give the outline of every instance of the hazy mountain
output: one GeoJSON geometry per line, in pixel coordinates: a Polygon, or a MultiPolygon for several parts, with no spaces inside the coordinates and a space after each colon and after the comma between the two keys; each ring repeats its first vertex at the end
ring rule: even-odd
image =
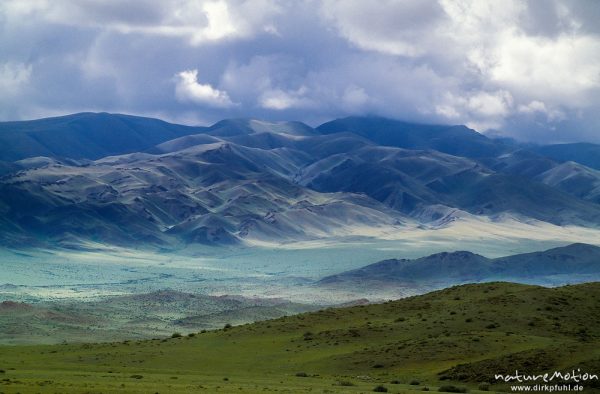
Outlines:
{"type": "Polygon", "coordinates": [[[541,252],[527,253],[492,259],[466,251],[444,252],[417,259],[394,259],[381,261],[361,268],[326,277],[320,281],[320,285],[332,285],[351,286],[358,284],[373,286],[380,284],[404,284],[412,282],[427,283],[461,283],[496,280],[528,281],[534,278],[536,282],[542,281],[546,278],[563,275],[568,276],[587,275],[597,280],[600,276],[600,247],[586,244],[574,244],[563,247],[555,248],[541,252]]]}
{"type": "Polygon", "coordinates": [[[595,169],[600,170],[600,145],[589,143],[573,143],[569,144],[563,144],[547,145],[533,148],[538,152],[548,157],[558,160],[562,162],[567,161],[573,161],[595,169]]]}
{"type": "Polygon", "coordinates": [[[488,167],[496,172],[512,175],[516,175],[524,177],[534,177],[559,165],[560,162],[531,151],[523,149],[518,149],[501,155],[483,158],[479,158],[479,162],[488,167]]]}
{"type": "Polygon", "coordinates": [[[492,268],[496,276],[523,277],[522,278],[555,275],[576,275],[587,274],[600,275],[600,247],[587,244],[578,243],[551,249],[545,251],[522,254],[498,258],[492,260],[492,268]]]}
{"type": "Polygon", "coordinates": [[[324,134],[328,134],[346,131],[350,131],[368,139],[380,145],[393,146],[410,149],[432,149],[449,154],[468,157],[484,157],[497,155],[512,149],[498,140],[492,140],[473,130],[461,125],[457,126],[417,124],[377,117],[348,117],[341,119],[337,119],[319,126],[317,130],[324,134]]]}
{"type": "Polygon", "coordinates": [[[203,132],[206,128],[198,127],[192,127],[168,123],[157,119],[117,114],[97,113],[79,113],[72,115],[28,121],[0,122],[0,160],[13,161],[36,156],[58,157],[78,159],[82,158],[95,159],[106,156],[141,151],[152,147],[162,142],[186,135],[203,132]]]}

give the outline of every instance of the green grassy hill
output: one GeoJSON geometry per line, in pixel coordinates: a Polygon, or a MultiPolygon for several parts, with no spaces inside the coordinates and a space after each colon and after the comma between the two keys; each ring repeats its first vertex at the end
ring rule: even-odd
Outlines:
{"type": "MultiPolygon", "coordinates": [[[[380,384],[390,392],[422,391],[425,386],[434,391],[445,385],[453,385],[477,392],[482,383],[493,381],[493,373],[510,373],[516,370],[533,373],[579,368],[591,373],[600,373],[600,282],[551,289],[506,283],[489,283],[460,286],[424,295],[381,304],[326,310],[224,329],[175,338],[100,344],[74,344],[43,346],[0,347],[0,392],[138,393],[241,392],[371,392],[380,384]]],[[[506,390],[508,386],[492,385],[490,390],[506,390]]],[[[593,390],[588,383],[586,393],[593,390]]]]}

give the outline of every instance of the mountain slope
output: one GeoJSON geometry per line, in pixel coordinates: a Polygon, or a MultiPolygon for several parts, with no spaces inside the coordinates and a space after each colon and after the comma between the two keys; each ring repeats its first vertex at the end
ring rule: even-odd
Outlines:
{"type": "Polygon", "coordinates": [[[203,132],[206,128],[184,126],[169,123],[156,119],[117,114],[97,113],[79,113],[72,115],[28,121],[6,122],[0,122],[0,160],[13,161],[38,156],[59,157],[77,159],[97,159],[105,156],[142,151],[161,143],[181,136],[203,132]]]}
{"type": "MultiPolygon", "coordinates": [[[[600,283],[593,283],[557,288],[547,288],[498,282],[454,287],[424,295],[384,303],[325,310],[176,338],[97,344],[69,344],[52,346],[0,347],[4,381],[11,392],[161,392],[178,393],[201,392],[258,392],[265,391],[298,392],[302,391],[351,393],[370,392],[380,384],[392,392],[422,392],[425,386],[433,392],[448,384],[476,390],[481,383],[491,383],[491,391],[509,391],[510,387],[495,380],[493,375],[515,373],[538,374],[550,371],[570,371],[579,368],[584,372],[597,373],[600,364],[600,283]]],[[[598,381],[583,382],[585,392],[598,386],[598,381]]]]}
{"type": "Polygon", "coordinates": [[[573,143],[569,144],[562,144],[548,145],[532,148],[539,153],[562,162],[569,161],[573,161],[595,169],[600,171],[600,145],[589,143],[573,143]]]}
{"type": "Polygon", "coordinates": [[[554,167],[540,174],[534,178],[545,184],[561,190],[582,199],[600,204],[600,171],[592,169],[574,162],[570,161],[554,167]]]}
{"type": "Polygon", "coordinates": [[[494,156],[513,149],[499,141],[490,139],[475,131],[463,126],[433,125],[417,124],[377,117],[348,117],[341,119],[337,119],[317,127],[318,132],[326,134],[349,131],[381,145],[401,147],[401,148],[422,150],[431,149],[458,156],[472,157],[481,157],[494,156]]]}
{"type": "MultiPolygon", "coordinates": [[[[333,155],[313,163],[302,169],[299,183],[320,192],[340,191],[365,194],[395,209],[408,214],[427,205],[440,204],[461,209],[475,214],[492,215],[504,212],[509,212],[560,225],[570,223],[582,224],[589,223],[600,223],[600,206],[570,195],[561,189],[548,186],[544,182],[522,176],[495,172],[470,159],[429,151],[409,150],[390,147],[366,146],[350,152],[333,155]]],[[[586,191],[593,196],[593,189],[586,191]]]]}
{"type": "Polygon", "coordinates": [[[578,243],[562,247],[555,248],[540,252],[529,253],[510,256],[494,259],[492,263],[495,277],[532,278],[555,275],[589,275],[600,276],[600,247],[592,245],[578,243]]]}
{"type": "Polygon", "coordinates": [[[0,162],[0,242],[4,245],[57,245],[73,247],[86,242],[157,247],[178,247],[193,243],[233,245],[263,243],[278,243],[355,235],[377,237],[406,223],[430,225],[444,215],[430,213],[459,210],[498,221],[507,216],[523,223],[533,219],[559,225],[574,225],[595,228],[600,227],[600,172],[571,162],[561,164],[542,155],[490,139],[462,126],[418,125],[381,118],[357,117],[333,121],[314,129],[299,122],[270,122],[247,119],[224,120],[204,129],[169,124],[158,120],[121,115],[87,113],[29,122],[15,122],[0,124],[0,137],[12,143],[21,138],[26,149],[3,147],[13,159],[39,151],[49,155],[0,162]],[[132,153],[112,155],[130,149],[132,153]]]}
{"type": "Polygon", "coordinates": [[[574,244],[544,251],[490,259],[464,250],[450,253],[444,252],[413,260],[401,259],[394,259],[378,262],[364,267],[323,278],[318,284],[325,286],[352,286],[358,284],[372,286],[379,284],[401,284],[416,283],[434,286],[493,280],[507,280],[540,283],[551,280],[552,277],[561,276],[577,281],[580,276],[595,280],[600,280],[600,247],[586,244],[574,244]]]}
{"type": "Polygon", "coordinates": [[[76,166],[53,162],[45,166],[6,176],[0,180],[0,206],[7,231],[3,232],[4,244],[57,242],[66,246],[87,240],[118,245],[144,244],[165,247],[191,243],[214,244],[238,244],[244,240],[277,241],[312,239],[351,231],[355,227],[369,227],[390,226],[402,219],[402,215],[364,196],[319,193],[295,184],[290,180],[304,163],[305,155],[291,150],[249,148],[220,140],[220,142],[194,146],[178,151],[157,155],[139,153],[105,158],[83,166],[76,166]]]}
{"type": "Polygon", "coordinates": [[[252,119],[240,118],[242,119],[228,119],[220,121],[206,129],[206,133],[213,136],[220,137],[231,137],[251,134],[270,133],[292,136],[313,136],[319,134],[309,126],[301,122],[274,122],[252,119]]]}

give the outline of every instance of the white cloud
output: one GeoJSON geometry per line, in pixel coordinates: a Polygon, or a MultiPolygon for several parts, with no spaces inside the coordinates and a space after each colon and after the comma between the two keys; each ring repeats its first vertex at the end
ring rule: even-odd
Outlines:
{"type": "Polygon", "coordinates": [[[566,116],[564,112],[556,109],[548,108],[544,102],[533,100],[529,104],[525,105],[523,104],[518,107],[518,112],[523,114],[534,115],[540,113],[546,116],[547,120],[551,122],[565,120],[566,116]]]}
{"type": "Polygon", "coordinates": [[[474,125],[481,130],[492,127],[544,140],[545,128],[555,128],[554,140],[562,140],[561,131],[571,139],[600,140],[598,132],[600,94],[600,6],[597,1],[577,0],[385,0],[370,2],[362,0],[283,1],[277,0],[34,0],[0,0],[0,49],[0,87],[5,97],[0,97],[0,118],[9,119],[23,117],[39,108],[60,112],[77,108],[139,113],[163,113],[173,120],[191,112],[210,122],[230,115],[282,119],[323,120],[354,114],[372,114],[422,122],[448,122],[474,125]],[[176,99],[163,93],[175,87],[176,99]],[[200,69],[200,79],[192,72],[200,69]]]}
{"type": "Polygon", "coordinates": [[[507,32],[500,41],[498,47],[494,49],[493,54],[497,61],[486,70],[490,80],[522,92],[532,92],[554,102],[560,102],[565,105],[585,105],[587,91],[600,88],[600,41],[597,37],[561,35],[555,38],[535,37],[524,36],[520,33],[507,32]]]}
{"type": "Polygon", "coordinates": [[[528,103],[530,104],[524,105],[520,105],[518,109],[520,113],[524,113],[531,114],[538,112],[546,113],[547,111],[546,105],[542,102],[535,100],[528,103]]]}
{"type": "Polygon", "coordinates": [[[260,32],[276,34],[277,30],[271,20],[281,10],[275,0],[166,0],[157,2],[152,0],[136,0],[125,3],[119,0],[88,0],[84,1],[62,0],[4,0],[0,10],[15,20],[26,17],[30,18],[34,17],[50,23],[98,29],[102,31],[114,31],[125,34],[137,34],[167,36],[186,38],[192,46],[227,39],[236,39],[250,37],[260,32]]]}
{"type": "Polygon", "coordinates": [[[460,117],[460,113],[458,112],[456,108],[451,105],[441,104],[435,106],[435,112],[440,115],[448,119],[456,119],[460,117]]]}
{"type": "Polygon", "coordinates": [[[359,48],[385,53],[412,57],[422,54],[426,48],[422,48],[419,44],[423,37],[427,37],[425,33],[436,20],[441,10],[436,0],[406,0],[402,1],[390,0],[383,0],[375,2],[366,2],[362,0],[328,0],[322,3],[321,13],[328,22],[333,24],[342,36],[359,48]]]}
{"type": "Polygon", "coordinates": [[[351,85],[346,88],[343,93],[341,98],[341,102],[343,107],[346,111],[353,112],[360,112],[364,111],[365,107],[369,104],[371,100],[369,96],[366,92],[362,87],[351,85]]]}
{"type": "Polygon", "coordinates": [[[9,93],[13,94],[29,82],[32,71],[32,66],[29,64],[8,62],[0,65],[0,90],[5,94],[9,93]]]}
{"type": "Polygon", "coordinates": [[[191,102],[199,104],[203,104],[214,107],[225,108],[231,107],[235,105],[231,100],[226,92],[214,88],[209,84],[203,84],[199,83],[197,78],[198,74],[198,70],[194,69],[180,72],[176,75],[176,80],[175,95],[178,100],[184,102],[191,102]]]}
{"type": "Polygon", "coordinates": [[[462,122],[479,131],[484,131],[497,128],[501,126],[504,118],[512,112],[514,99],[509,92],[502,90],[496,91],[477,91],[456,95],[450,92],[446,92],[435,107],[435,112],[445,118],[454,122],[458,121],[462,122]]]}
{"type": "Polygon", "coordinates": [[[283,110],[293,108],[306,108],[311,106],[311,101],[305,97],[308,89],[304,86],[303,86],[296,90],[286,91],[279,89],[268,90],[261,94],[259,98],[259,103],[263,108],[275,110],[283,110]]]}
{"type": "Polygon", "coordinates": [[[494,92],[480,92],[468,98],[467,104],[467,108],[478,115],[493,117],[502,117],[509,114],[512,106],[513,100],[511,94],[506,91],[498,91],[494,92]]]}
{"type": "MultiPolygon", "coordinates": [[[[526,113],[524,109],[533,101],[543,102],[547,108],[530,111],[545,114],[548,121],[562,120],[565,116],[565,109],[576,110],[599,104],[600,90],[600,40],[595,30],[591,30],[594,18],[588,17],[579,9],[584,6],[579,2],[549,1],[544,4],[542,13],[535,3],[517,0],[459,0],[404,1],[384,0],[375,4],[357,0],[326,0],[321,13],[343,38],[356,47],[400,58],[408,58],[414,69],[423,64],[427,65],[446,82],[432,87],[429,93],[433,98],[426,106],[416,106],[418,111],[437,115],[448,120],[476,124],[480,127],[502,127],[506,119],[526,113]]],[[[415,101],[423,93],[415,92],[415,101]]]]}

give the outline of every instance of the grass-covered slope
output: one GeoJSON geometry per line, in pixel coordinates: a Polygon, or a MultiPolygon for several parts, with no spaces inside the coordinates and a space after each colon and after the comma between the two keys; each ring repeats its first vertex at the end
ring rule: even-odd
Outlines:
{"type": "MultiPolygon", "coordinates": [[[[1,392],[33,392],[161,392],[261,392],[265,391],[302,392],[369,392],[380,384],[392,392],[420,391],[426,385],[432,392],[445,384],[466,387],[475,393],[482,382],[493,381],[493,373],[522,372],[541,372],[578,367],[597,374],[600,370],[600,282],[552,289],[506,283],[489,283],[460,286],[424,295],[381,304],[326,310],[183,337],[136,342],[19,347],[0,347],[1,392]]],[[[492,385],[491,390],[506,389],[502,386],[492,385]]]]}

